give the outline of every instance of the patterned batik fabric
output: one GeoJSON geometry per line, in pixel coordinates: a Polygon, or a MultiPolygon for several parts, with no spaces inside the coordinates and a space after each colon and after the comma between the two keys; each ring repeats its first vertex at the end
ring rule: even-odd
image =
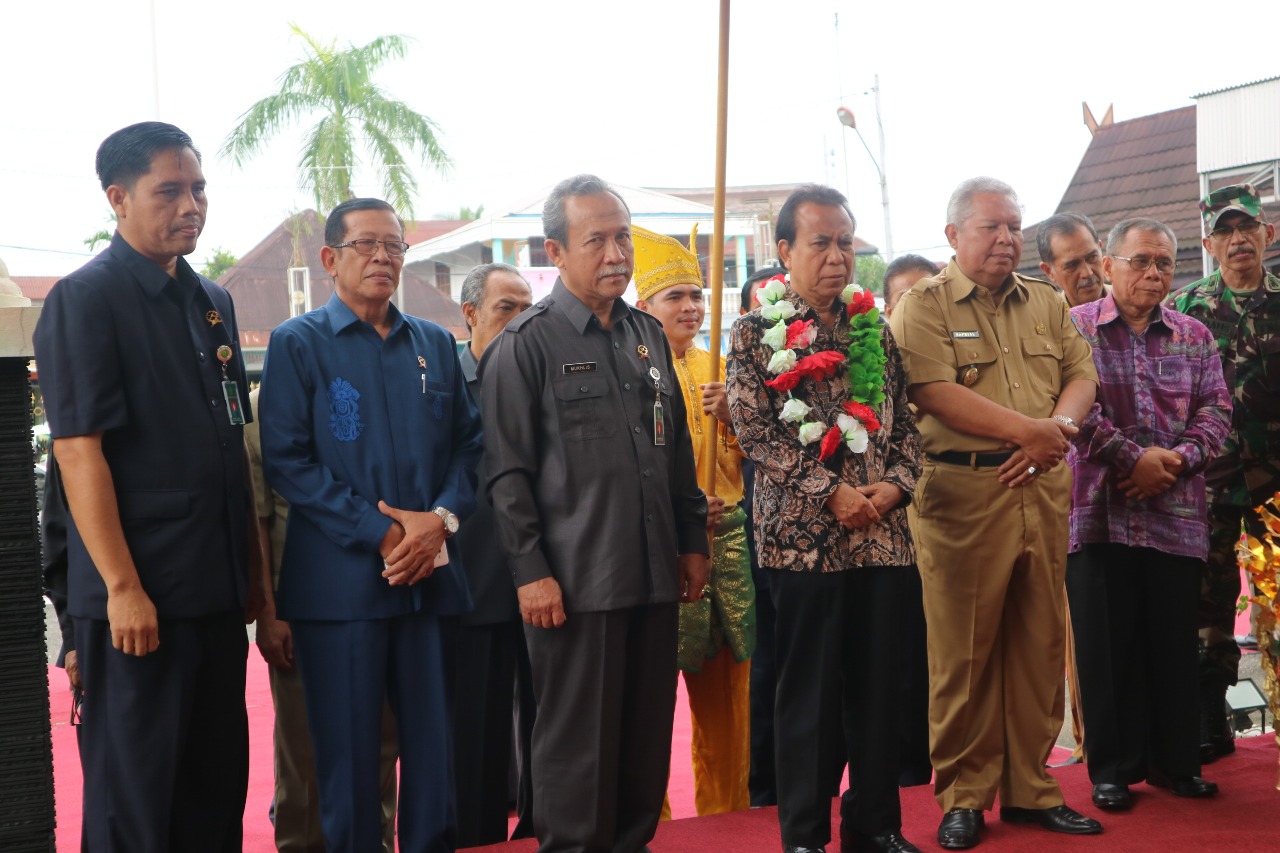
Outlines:
{"type": "Polygon", "coordinates": [[[698,673],[706,662],[725,648],[739,663],[750,659],[756,644],[756,621],[755,592],[745,534],[745,512],[739,505],[727,511],[713,532],[711,574],[707,590],[701,600],[680,604],[677,662],[680,670],[698,673]]]}

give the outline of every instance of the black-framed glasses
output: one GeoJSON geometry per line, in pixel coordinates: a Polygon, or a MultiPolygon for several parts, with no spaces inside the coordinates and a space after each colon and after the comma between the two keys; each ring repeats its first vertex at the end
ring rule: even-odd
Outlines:
{"type": "Polygon", "coordinates": [[[1216,227],[1209,232],[1212,237],[1223,239],[1229,239],[1238,230],[1243,236],[1247,236],[1257,233],[1264,223],[1256,219],[1248,219],[1238,223],[1233,226],[1227,225],[1216,227]]]}
{"type": "Polygon", "coordinates": [[[1146,256],[1126,257],[1113,255],[1113,259],[1125,261],[1136,271],[1144,271],[1148,269],[1154,264],[1158,272],[1165,275],[1174,273],[1178,264],[1172,259],[1164,257],[1155,259],[1146,256]]]}
{"type": "Polygon", "coordinates": [[[390,258],[403,258],[410,244],[400,241],[384,241],[365,238],[348,241],[330,246],[335,249],[352,248],[359,254],[369,256],[376,254],[378,245],[382,245],[390,258]]]}

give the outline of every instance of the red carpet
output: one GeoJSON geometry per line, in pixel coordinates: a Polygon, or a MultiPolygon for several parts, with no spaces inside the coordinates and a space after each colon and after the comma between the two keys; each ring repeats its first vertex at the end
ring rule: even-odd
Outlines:
{"type": "MultiPolygon", "coordinates": [[[[1132,813],[1102,814],[1089,803],[1090,786],[1085,768],[1076,766],[1054,770],[1070,805],[1103,822],[1106,830],[1102,836],[1078,838],[1051,834],[1037,828],[1001,825],[994,813],[989,813],[983,849],[1008,853],[1053,853],[1057,851],[1133,851],[1137,853],[1181,853],[1185,851],[1268,851],[1280,848],[1280,795],[1277,791],[1277,749],[1270,735],[1239,740],[1237,753],[1206,768],[1206,776],[1220,784],[1223,792],[1213,801],[1187,801],[1144,785],[1134,787],[1136,805],[1132,813]]],[[[652,847],[654,853],[717,851],[777,853],[781,843],[774,809],[761,809],[703,818],[693,817],[687,701],[681,685],[673,746],[671,793],[674,820],[660,825],[652,847]]],[[[250,853],[272,851],[272,827],[266,817],[272,794],[271,733],[273,718],[266,668],[255,648],[249,654],[247,697],[250,726],[251,762],[244,849],[250,853]]],[[[71,696],[63,671],[50,667],[55,783],[58,820],[57,853],[74,853],[79,850],[81,779],[74,729],[68,724],[71,696]]],[[[904,834],[924,850],[939,850],[934,838],[940,814],[928,786],[903,790],[904,834]]],[[[537,844],[528,840],[474,849],[496,853],[531,853],[537,844]]],[[[838,833],[838,805],[833,803],[833,832],[838,833]]]]}

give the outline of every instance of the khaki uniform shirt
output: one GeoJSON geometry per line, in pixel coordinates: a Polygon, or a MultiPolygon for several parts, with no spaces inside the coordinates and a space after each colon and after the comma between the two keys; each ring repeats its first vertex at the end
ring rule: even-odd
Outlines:
{"type": "MultiPolygon", "coordinates": [[[[1098,381],[1089,346],[1072,323],[1069,306],[1061,294],[1050,283],[1016,274],[998,291],[992,294],[969,279],[952,260],[942,273],[918,282],[900,301],[891,318],[891,329],[899,345],[909,385],[941,381],[962,383],[993,402],[1032,418],[1050,417],[1063,387],[1075,379],[1098,381]]],[[[1006,450],[999,439],[966,434],[950,428],[931,415],[921,414],[918,425],[925,453],[959,452],[998,452],[1006,450]]]]}

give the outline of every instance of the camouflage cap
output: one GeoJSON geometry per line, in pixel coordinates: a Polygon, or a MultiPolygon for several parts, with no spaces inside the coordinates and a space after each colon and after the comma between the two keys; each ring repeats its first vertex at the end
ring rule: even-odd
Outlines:
{"type": "Polygon", "coordinates": [[[1261,219],[1261,200],[1256,188],[1251,184],[1240,184],[1223,187],[1210,193],[1200,201],[1199,206],[1204,220],[1206,231],[1213,230],[1222,216],[1231,212],[1239,212],[1255,219],[1261,219]]]}

